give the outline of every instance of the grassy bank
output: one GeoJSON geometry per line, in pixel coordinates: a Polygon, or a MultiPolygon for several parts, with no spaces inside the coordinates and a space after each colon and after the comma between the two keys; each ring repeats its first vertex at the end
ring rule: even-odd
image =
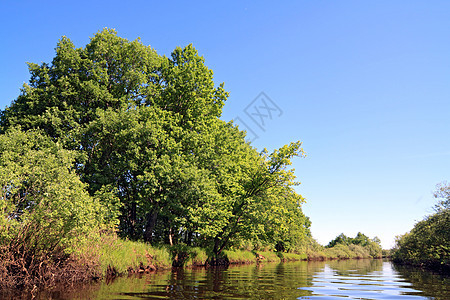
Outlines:
{"type": "MultiPolygon", "coordinates": [[[[176,246],[172,247],[168,246],[158,247],[152,246],[146,243],[123,240],[116,237],[107,237],[100,244],[89,246],[82,251],[91,255],[96,253],[102,274],[106,275],[111,268],[121,274],[142,269],[147,270],[149,266],[151,270],[172,268],[172,265],[187,267],[207,266],[209,257],[206,250],[198,247],[176,246]]],[[[337,245],[331,248],[323,248],[316,250],[298,251],[289,253],[285,252],[267,251],[252,251],[239,249],[223,250],[223,257],[231,264],[245,264],[267,262],[280,262],[308,260],[360,259],[367,258],[380,258],[371,256],[369,251],[362,246],[354,245],[337,245]]]]}
{"type": "MultiPolygon", "coordinates": [[[[208,265],[208,255],[206,250],[198,247],[176,246],[171,247],[167,246],[156,247],[147,243],[125,240],[119,238],[113,235],[106,235],[99,240],[85,244],[72,254],[82,262],[88,260],[95,261],[99,271],[103,276],[123,274],[130,272],[148,271],[171,268],[173,265],[187,267],[196,267],[208,265]],[[115,274],[109,274],[113,270],[115,274]]],[[[270,251],[251,251],[247,250],[233,249],[233,250],[223,250],[223,257],[231,264],[246,264],[264,262],[278,262],[308,260],[307,254],[290,253],[286,253],[270,251]]]]}
{"type": "MultiPolygon", "coordinates": [[[[118,276],[129,273],[145,273],[157,270],[169,269],[173,266],[184,267],[194,267],[207,266],[210,261],[210,257],[205,249],[183,245],[169,246],[153,246],[147,243],[122,239],[113,233],[106,233],[77,244],[71,249],[70,253],[60,252],[57,260],[54,253],[42,257],[33,264],[37,266],[26,266],[30,277],[25,279],[17,276],[19,268],[23,269],[25,265],[18,264],[17,256],[5,256],[3,251],[2,257],[10,259],[0,261],[1,284],[4,288],[13,289],[17,287],[21,289],[35,286],[48,287],[58,283],[68,283],[87,282],[98,279],[118,276]],[[48,268],[42,272],[40,261],[48,268]],[[32,270],[37,270],[41,273],[30,273],[32,270]],[[4,281],[5,277],[12,281],[4,281]]],[[[238,249],[223,250],[221,261],[231,264],[249,264],[256,263],[316,260],[348,259],[371,258],[369,251],[362,246],[352,245],[336,245],[331,248],[326,248],[317,244],[313,247],[289,252],[276,252],[268,248],[260,250],[238,249]]]]}
{"type": "Polygon", "coordinates": [[[76,257],[94,260],[98,263],[100,273],[104,276],[107,276],[109,272],[113,271],[117,274],[122,274],[131,271],[142,269],[164,269],[172,267],[172,258],[169,250],[165,247],[153,247],[149,244],[145,243],[121,239],[114,235],[105,235],[94,241],[87,243],[75,251],[74,254],[76,257]]]}

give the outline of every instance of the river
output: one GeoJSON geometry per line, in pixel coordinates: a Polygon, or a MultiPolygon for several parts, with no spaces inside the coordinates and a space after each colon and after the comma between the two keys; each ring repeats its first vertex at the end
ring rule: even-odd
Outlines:
{"type": "Polygon", "coordinates": [[[443,275],[437,275],[417,269],[395,266],[390,261],[376,260],[348,260],[344,261],[271,263],[234,266],[223,268],[174,270],[136,276],[118,278],[112,282],[102,282],[72,291],[59,291],[44,293],[36,297],[42,299],[312,299],[316,300],[323,299],[434,299],[450,300],[450,277],[443,275]]]}

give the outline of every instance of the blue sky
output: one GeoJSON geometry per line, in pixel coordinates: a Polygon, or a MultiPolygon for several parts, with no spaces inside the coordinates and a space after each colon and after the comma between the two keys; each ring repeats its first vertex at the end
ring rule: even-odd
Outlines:
{"type": "Polygon", "coordinates": [[[379,236],[385,249],[393,246],[394,236],[410,230],[415,223],[431,212],[434,201],[432,191],[437,183],[450,179],[450,35],[450,2],[446,1],[258,1],[213,2],[201,1],[167,3],[162,1],[17,1],[1,0],[0,5],[0,66],[0,108],[7,106],[17,97],[20,88],[29,78],[26,62],[51,62],[58,39],[65,34],[79,47],[84,47],[95,33],[105,27],[115,28],[120,36],[133,40],[140,36],[143,43],[152,46],[160,54],[168,55],[176,47],[193,43],[214,73],[216,83],[225,82],[225,87],[230,93],[222,118],[226,120],[236,119],[240,126],[253,133],[253,145],[258,148],[274,149],[292,141],[301,140],[308,157],[294,161],[297,177],[302,183],[297,189],[307,200],[303,210],[312,219],[312,234],[320,243],[325,244],[342,232],[353,237],[359,230],[371,237],[379,236]],[[268,115],[260,96],[261,91],[269,98],[264,100],[273,114],[263,119],[265,125],[260,127],[262,119],[252,113],[255,106],[268,115]]]}

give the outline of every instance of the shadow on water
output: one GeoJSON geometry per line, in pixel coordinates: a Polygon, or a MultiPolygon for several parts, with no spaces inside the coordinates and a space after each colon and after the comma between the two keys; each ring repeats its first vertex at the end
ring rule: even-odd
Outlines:
{"type": "Polygon", "coordinates": [[[193,269],[180,269],[136,276],[118,278],[111,283],[102,282],[73,290],[63,290],[42,293],[35,299],[316,299],[339,299],[343,297],[349,299],[450,299],[450,279],[416,269],[393,266],[390,262],[379,260],[346,260],[344,261],[308,262],[274,263],[231,266],[227,268],[193,269]]]}
{"type": "Polygon", "coordinates": [[[416,268],[409,266],[405,266],[393,264],[394,270],[400,274],[405,280],[411,283],[413,288],[422,291],[424,296],[433,297],[437,300],[450,300],[450,274],[438,274],[416,268]]]}

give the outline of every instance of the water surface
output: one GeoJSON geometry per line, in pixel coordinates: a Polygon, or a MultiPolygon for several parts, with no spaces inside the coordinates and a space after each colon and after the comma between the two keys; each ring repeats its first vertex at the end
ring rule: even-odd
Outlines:
{"type": "Polygon", "coordinates": [[[256,265],[232,266],[228,268],[175,270],[144,275],[140,277],[122,277],[109,284],[105,282],[94,285],[72,292],[57,292],[42,294],[37,298],[70,299],[315,299],[415,299],[450,299],[450,277],[434,274],[415,269],[393,266],[391,262],[379,260],[349,260],[347,261],[313,262],[269,263],[256,265]]]}

